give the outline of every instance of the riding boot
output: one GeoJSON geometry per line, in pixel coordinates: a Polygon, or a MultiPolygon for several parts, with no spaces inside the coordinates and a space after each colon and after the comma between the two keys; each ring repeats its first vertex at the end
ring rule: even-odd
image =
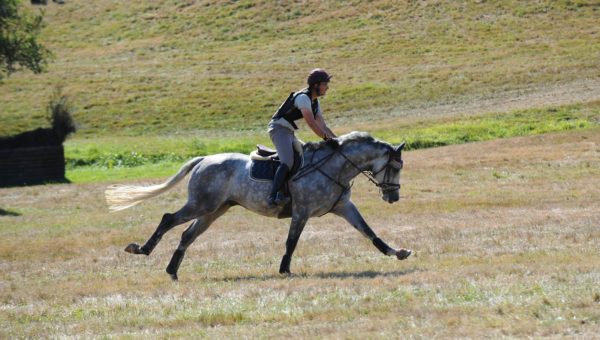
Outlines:
{"type": "Polygon", "coordinates": [[[277,169],[273,180],[272,189],[268,199],[268,203],[270,207],[286,205],[289,202],[290,198],[285,195],[282,190],[288,174],[290,170],[286,164],[281,163],[277,169]]]}

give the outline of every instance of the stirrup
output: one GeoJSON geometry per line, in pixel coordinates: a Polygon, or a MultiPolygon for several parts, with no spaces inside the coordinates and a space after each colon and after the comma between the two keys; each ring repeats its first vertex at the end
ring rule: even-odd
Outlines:
{"type": "Polygon", "coordinates": [[[276,196],[269,196],[267,201],[269,208],[273,208],[277,206],[277,203],[275,202],[276,198],[276,196]]]}
{"type": "Polygon", "coordinates": [[[278,206],[284,206],[288,204],[291,200],[291,198],[290,197],[285,195],[283,192],[279,191],[279,193],[278,191],[274,200],[274,204],[278,206]]]}

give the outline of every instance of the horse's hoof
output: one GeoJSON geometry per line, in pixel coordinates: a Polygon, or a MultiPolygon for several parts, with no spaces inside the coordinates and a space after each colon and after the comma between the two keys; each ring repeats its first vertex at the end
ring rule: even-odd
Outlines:
{"type": "MultiPolygon", "coordinates": [[[[145,252],[143,252],[139,245],[134,243],[131,243],[124,249],[126,253],[127,252],[133,254],[145,254],[145,252]]],[[[146,255],[148,255],[147,253],[146,255]]]]}
{"type": "Polygon", "coordinates": [[[167,266],[166,272],[170,277],[173,281],[178,281],[177,270],[178,269],[172,269],[170,264],[168,268],[167,266]]]}
{"type": "Polygon", "coordinates": [[[399,260],[403,260],[409,257],[412,253],[412,251],[408,249],[401,249],[396,252],[396,256],[398,259],[399,260]]]}

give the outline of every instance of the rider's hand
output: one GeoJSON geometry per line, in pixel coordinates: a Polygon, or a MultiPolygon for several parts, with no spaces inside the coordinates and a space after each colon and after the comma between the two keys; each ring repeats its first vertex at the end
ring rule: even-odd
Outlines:
{"type": "Polygon", "coordinates": [[[336,138],[336,136],[332,134],[327,133],[327,134],[324,135],[324,137],[322,137],[324,141],[325,141],[336,138]]]}
{"type": "Polygon", "coordinates": [[[337,139],[331,138],[327,138],[326,140],[325,138],[326,144],[327,145],[331,147],[331,148],[336,149],[339,147],[339,143],[337,139]]]}

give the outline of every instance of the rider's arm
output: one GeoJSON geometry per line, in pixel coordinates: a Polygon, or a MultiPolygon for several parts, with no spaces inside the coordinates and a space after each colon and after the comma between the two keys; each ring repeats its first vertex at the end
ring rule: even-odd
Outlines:
{"type": "Polygon", "coordinates": [[[310,109],[302,108],[301,111],[305,120],[309,126],[314,132],[319,137],[324,139],[328,136],[326,130],[322,128],[318,122],[315,119],[311,110],[310,109]]]}
{"type": "Polygon", "coordinates": [[[330,138],[335,138],[336,136],[328,127],[325,122],[323,116],[321,112],[318,112],[316,118],[317,123],[318,123],[323,131],[325,131],[327,137],[330,138]]]}

